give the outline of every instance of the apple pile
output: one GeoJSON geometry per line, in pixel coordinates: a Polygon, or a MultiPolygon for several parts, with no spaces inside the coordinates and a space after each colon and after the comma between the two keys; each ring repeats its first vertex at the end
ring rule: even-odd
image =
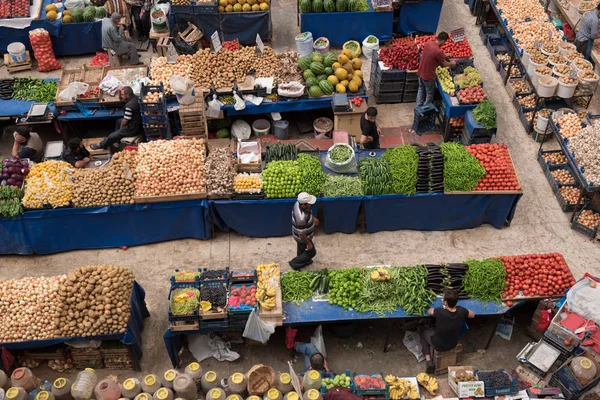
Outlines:
{"type": "Polygon", "coordinates": [[[488,97],[487,96],[481,87],[477,86],[478,87],[469,87],[458,91],[457,96],[461,104],[472,104],[479,103],[488,97]]]}
{"type": "Polygon", "coordinates": [[[521,189],[509,152],[505,144],[495,143],[497,144],[476,144],[466,147],[467,151],[477,158],[480,164],[486,170],[486,174],[478,182],[473,191],[496,191],[519,190],[521,189]]]}

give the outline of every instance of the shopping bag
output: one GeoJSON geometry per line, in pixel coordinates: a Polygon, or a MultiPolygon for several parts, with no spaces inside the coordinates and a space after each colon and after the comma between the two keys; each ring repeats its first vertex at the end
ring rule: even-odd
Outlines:
{"type": "Polygon", "coordinates": [[[541,332],[545,332],[549,326],[552,318],[552,311],[549,309],[540,312],[540,316],[537,324],[536,325],[536,329],[541,332]]]}
{"type": "Polygon", "coordinates": [[[237,111],[240,111],[245,109],[246,107],[244,100],[236,93],[238,92],[234,92],[233,96],[235,101],[234,105],[234,109],[237,111]]]}
{"type": "Polygon", "coordinates": [[[249,317],[247,322],[242,336],[251,339],[264,344],[268,341],[271,335],[275,330],[275,323],[267,322],[262,321],[259,317],[256,309],[253,309],[249,317]]]}
{"type": "Polygon", "coordinates": [[[311,342],[323,356],[325,358],[327,358],[325,345],[322,332],[322,327],[323,326],[319,325],[314,332],[312,337],[311,338],[311,342]]]}
{"type": "Polygon", "coordinates": [[[63,90],[59,93],[59,97],[63,100],[68,101],[76,99],[78,95],[84,95],[88,90],[89,84],[82,82],[72,82],[63,90]]]}
{"type": "Polygon", "coordinates": [[[218,118],[220,114],[220,111],[221,105],[217,99],[217,98],[216,94],[213,94],[212,98],[209,102],[209,105],[207,111],[207,117],[212,118],[218,118]]]}
{"type": "Polygon", "coordinates": [[[291,349],[294,348],[295,341],[295,337],[296,335],[298,330],[290,327],[286,327],[286,337],[285,341],[287,349],[291,349]]]}

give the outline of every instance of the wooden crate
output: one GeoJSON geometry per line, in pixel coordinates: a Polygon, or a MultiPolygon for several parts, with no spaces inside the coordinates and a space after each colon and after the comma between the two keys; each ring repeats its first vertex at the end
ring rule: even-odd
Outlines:
{"type": "Polygon", "coordinates": [[[81,69],[62,69],[60,78],[57,87],[57,92],[55,98],[55,105],[58,107],[63,107],[74,106],[74,102],[67,100],[63,100],[59,98],[59,94],[71,83],[81,81],[82,72],[81,69]]]}
{"type": "Polygon", "coordinates": [[[259,312],[259,316],[263,321],[268,322],[272,322],[276,324],[276,326],[282,326],[283,319],[282,300],[282,295],[280,286],[278,281],[276,289],[276,293],[275,300],[276,306],[271,310],[265,310],[261,308],[259,312]]]}
{"type": "Polygon", "coordinates": [[[193,47],[203,36],[203,32],[194,25],[188,21],[188,27],[184,31],[179,33],[179,37],[188,44],[193,47]]]}
{"type": "Polygon", "coordinates": [[[448,367],[457,365],[457,361],[458,353],[462,352],[462,344],[460,343],[452,349],[447,351],[434,351],[433,355],[435,367],[435,375],[444,374],[448,372],[448,367]]]}
{"type": "Polygon", "coordinates": [[[181,136],[194,136],[207,137],[208,131],[205,113],[205,105],[203,95],[201,94],[195,97],[195,103],[188,105],[180,105],[179,114],[182,129],[181,136]]]}
{"type": "Polygon", "coordinates": [[[30,70],[32,69],[32,63],[29,51],[26,50],[26,60],[22,62],[17,62],[13,61],[11,57],[8,53],[4,55],[4,63],[6,66],[9,73],[13,73],[21,71],[30,70]]]}
{"type": "Polygon", "coordinates": [[[137,196],[134,197],[134,202],[139,204],[150,203],[163,202],[180,201],[201,199],[205,199],[207,196],[207,192],[198,192],[200,193],[195,193],[172,195],[150,196],[139,197],[137,196]]]}
{"type": "Polygon", "coordinates": [[[207,312],[201,311],[200,314],[200,318],[203,320],[210,320],[223,319],[227,318],[227,313],[226,309],[221,310],[223,311],[215,311],[211,310],[207,312]]]}
{"type": "Polygon", "coordinates": [[[173,331],[192,331],[199,330],[200,326],[199,321],[174,321],[170,322],[170,330],[173,331]]]}
{"type": "Polygon", "coordinates": [[[162,37],[158,39],[157,44],[157,48],[158,56],[161,57],[166,57],[168,50],[168,46],[170,42],[170,37],[162,37]]]}
{"type": "Polygon", "coordinates": [[[105,75],[103,66],[96,66],[92,67],[84,64],[82,67],[81,80],[84,82],[99,84],[98,83],[102,80],[105,75]]]}
{"type": "Polygon", "coordinates": [[[110,151],[101,148],[96,150],[93,150],[90,146],[93,144],[99,144],[104,138],[100,137],[102,138],[90,138],[82,139],[82,142],[85,148],[89,151],[91,156],[95,158],[103,158],[102,156],[110,157],[110,151]]]}
{"type": "MultiPolygon", "coordinates": [[[[99,102],[100,98],[100,93],[99,91],[97,95],[93,95],[89,97],[85,98],[82,97],[78,98],[79,103],[80,102],[99,102]]],[[[88,91],[92,91],[98,88],[99,84],[98,82],[90,83],[92,82],[86,82],[89,86],[88,91]]]]}

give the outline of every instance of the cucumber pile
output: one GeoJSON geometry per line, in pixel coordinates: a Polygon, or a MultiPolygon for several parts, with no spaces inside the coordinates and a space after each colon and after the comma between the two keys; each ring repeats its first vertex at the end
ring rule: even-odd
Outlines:
{"type": "Polygon", "coordinates": [[[365,158],[359,160],[359,172],[362,183],[364,195],[375,195],[392,194],[392,175],[390,169],[389,161],[379,158],[365,158]]]}

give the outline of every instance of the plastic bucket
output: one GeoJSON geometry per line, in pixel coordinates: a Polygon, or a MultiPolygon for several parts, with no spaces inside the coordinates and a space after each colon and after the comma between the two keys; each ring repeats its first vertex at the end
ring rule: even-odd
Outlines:
{"type": "Polygon", "coordinates": [[[593,71],[593,67],[592,63],[584,59],[578,59],[581,61],[577,61],[577,63],[574,62],[573,64],[575,68],[578,72],[588,70],[593,71]],[[582,63],[582,62],[587,65],[588,65],[588,68],[578,68],[580,67],[576,64],[578,63],[582,63]]]}
{"type": "Polygon", "coordinates": [[[311,32],[305,32],[296,36],[295,40],[296,42],[296,49],[300,56],[306,56],[310,55],[313,50],[313,37],[311,32]],[[302,35],[306,35],[303,38],[302,35]]]}
{"type": "Polygon", "coordinates": [[[557,71],[556,67],[555,66],[552,70],[552,75],[558,78],[564,75],[566,75],[557,71]]]}
{"type": "Polygon", "coordinates": [[[333,129],[333,122],[329,118],[321,117],[316,119],[313,124],[315,139],[324,139],[331,138],[333,129]]]}
{"type": "Polygon", "coordinates": [[[252,125],[252,129],[253,133],[257,136],[264,136],[270,133],[271,125],[269,121],[265,119],[259,119],[255,121],[254,121],[252,125]]]}
{"type": "Polygon", "coordinates": [[[538,111],[537,116],[537,121],[536,126],[539,131],[543,132],[546,130],[549,119],[545,117],[542,117],[538,111]]]}
{"type": "Polygon", "coordinates": [[[537,90],[539,97],[552,97],[556,91],[558,85],[558,81],[556,78],[549,76],[540,76],[539,79],[537,90]]]}
{"type": "Polygon", "coordinates": [[[11,58],[14,62],[22,62],[26,61],[26,49],[24,44],[20,42],[12,42],[14,43],[10,43],[7,47],[8,53],[10,54],[11,58]]]}
{"type": "Polygon", "coordinates": [[[583,71],[579,71],[578,75],[580,82],[578,86],[578,94],[583,95],[590,95],[594,93],[600,79],[598,76],[594,79],[586,78],[581,78],[581,75],[583,71]]]}
{"type": "Polygon", "coordinates": [[[326,54],[329,50],[330,46],[330,44],[329,40],[325,37],[319,37],[314,41],[313,46],[313,50],[322,54],[326,54]],[[326,42],[326,44],[324,45],[318,46],[316,43],[321,40],[322,40],[326,42]]]}
{"type": "Polygon", "coordinates": [[[558,51],[554,52],[549,52],[542,49],[542,51],[541,49],[542,54],[549,56],[555,54],[559,54],[559,52],[558,51]]]}
{"type": "Polygon", "coordinates": [[[567,13],[572,20],[577,21],[578,21],[581,16],[580,15],[578,9],[578,3],[577,5],[572,2],[574,1],[572,1],[569,6],[567,13]]]}
{"type": "Polygon", "coordinates": [[[560,55],[566,56],[570,50],[576,50],[576,46],[572,43],[566,42],[560,42],[558,45],[560,55]]]}
{"type": "Polygon", "coordinates": [[[552,67],[553,67],[557,65],[567,65],[567,64],[566,60],[565,62],[558,62],[560,63],[553,62],[549,57],[548,62],[548,64],[552,67]]]}
{"type": "Polygon", "coordinates": [[[289,136],[289,122],[284,120],[279,120],[281,121],[274,121],[273,124],[273,130],[276,137],[281,140],[287,140],[289,136]]]}
{"type": "Polygon", "coordinates": [[[530,53],[529,53],[524,50],[523,53],[522,57],[522,61],[523,67],[527,70],[529,64],[530,58],[530,53]]]}
{"type": "Polygon", "coordinates": [[[571,84],[565,83],[564,83],[559,80],[558,83],[558,88],[556,92],[556,95],[562,98],[568,99],[573,97],[576,89],[578,85],[578,83],[571,84]]]}
{"type": "MultiPolygon", "coordinates": [[[[542,77],[546,76],[550,76],[551,78],[551,75],[545,75],[534,72],[533,76],[531,76],[532,83],[533,83],[535,88],[538,89],[539,87],[539,81],[542,77]]],[[[547,96],[543,96],[541,97],[545,97],[547,96]]]]}
{"type": "Polygon", "coordinates": [[[535,69],[539,66],[543,66],[547,65],[547,61],[546,63],[539,63],[541,64],[536,63],[530,59],[527,68],[527,72],[532,79],[535,73],[535,69]]]}

